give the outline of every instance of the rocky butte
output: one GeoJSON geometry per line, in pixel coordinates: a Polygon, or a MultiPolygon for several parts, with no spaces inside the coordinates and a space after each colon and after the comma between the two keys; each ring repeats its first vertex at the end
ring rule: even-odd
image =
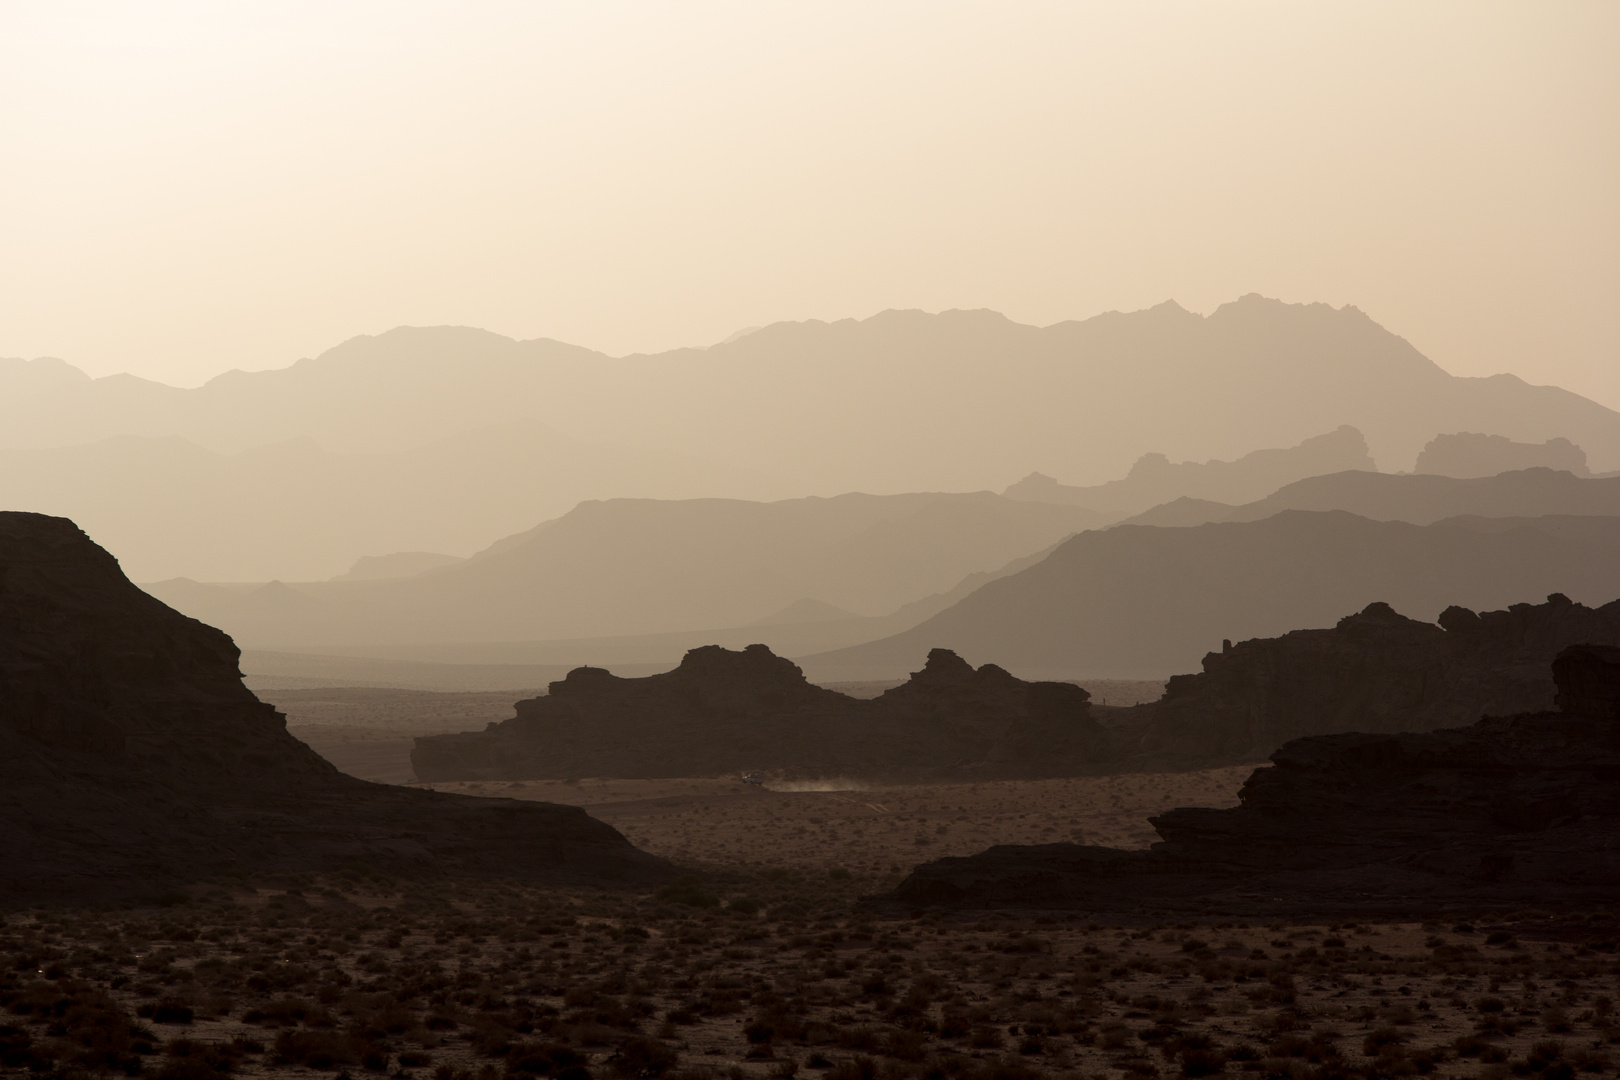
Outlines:
{"type": "Polygon", "coordinates": [[[1177,809],[1150,820],[1163,839],[1148,850],[1132,851],[1065,844],[996,847],[976,856],[943,859],[920,866],[886,900],[894,906],[1013,907],[1265,917],[1331,913],[1405,916],[1448,909],[1611,905],[1620,899],[1620,648],[1580,645],[1564,649],[1552,664],[1558,710],[1480,719],[1470,726],[1419,733],[1347,733],[1304,738],[1287,743],[1247,780],[1235,809],[1177,809]]]}
{"type": "Polygon", "coordinates": [[[976,669],[951,651],[936,648],[906,683],[868,701],[809,684],[799,667],[760,644],[736,652],[712,645],[690,650],[675,670],[642,678],[620,678],[601,668],[581,667],[550,686],[548,695],[516,703],[516,717],[476,732],[418,738],[411,758],[419,780],[530,779],[608,776],[631,778],[695,776],[764,770],[792,776],[974,779],[1068,775],[1107,760],[1113,752],[1108,735],[1089,715],[1089,693],[1068,683],[1024,682],[991,663],[976,669]]]}
{"type": "Polygon", "coordinates": [[[649,883],[671,874],[667,862],[639,851],[615,830],[572,806],[454,796],[367,783],[341,774],[286,731],[283,717],[242,684],[236,647],[224,633],[179,614],[129,583],[115,560],[67,519],[5,511],[0,520],[0,903],[147,899],[185,883],[227,875],[360,869],[425,876],[464,874],[565,883],[649,883]]]}
{"type": "Polygon", "coordinates": [[[1542,604],[1519,603],[1504,610],[1477,612],[1458,606],[1448,607],[1434,624],[1407,618],[1378,602],[1326,629],[1297,630],[1279,637],[1230,643],[1204,657],[1201,673],[1171,677],[1161,700],[1109,718],[1124,753],[1140,762],[1185,765],[1262,759],[1292,738],[1348,731],[1375,732],[1423,731],[1466,724],[1480,716],[1538,712],[1554,707],[1552,660],[1567,646],[1582,643],[1620,646],[1620,600],[1594,609],[1554,593],[1542,604]]]}

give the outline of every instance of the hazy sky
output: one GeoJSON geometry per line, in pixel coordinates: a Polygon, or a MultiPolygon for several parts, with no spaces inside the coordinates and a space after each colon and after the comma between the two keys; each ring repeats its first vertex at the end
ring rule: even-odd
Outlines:
{"type": "Polygon", "coordinates": [[[279,367],[350,337],[403,324],[468,323],[518,337],[549,336],[618,353],[716,341],[741,327],[780,319],[862,317],[887,307],[990,307],[1038,325],[1174,299],[1199,312],[1246,292],[1358,306],[1459,375],[1511,371],[1620,405],[1620,4],[1515,3],[957,3],[455,2],[0,2],[0,355],[58,355],[98,375],[122,370],[189,386],[228,368],[279,367]]]}

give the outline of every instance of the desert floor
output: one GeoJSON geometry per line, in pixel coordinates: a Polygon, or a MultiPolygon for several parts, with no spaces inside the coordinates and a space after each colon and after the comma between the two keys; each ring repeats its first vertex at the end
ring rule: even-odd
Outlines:
{"type": "Polygon", "coordinates": [[[1416,1076],[1565,1080],[1613,1073],[1617,972],[1614,912],[1394,924],[1176,923],[1112,926],[1081,913],[873,916],[856,898],[877,882],[854,874],[775,870],[754,875],[696,876],[648,895],[556,891],[510,885],[435,886],[348,876],[218,886],[152,910],[9,913],[0,929],[1,1068],[16,1075],[390,1075],[472,1080],[535,1076],[735,1080],[804,1077],[833,1080],[1036,1080],[1041,1077],[1251,1076],[1272,1080],[1416,1076]]]}
{"type": "Polygon", "coordinates": [[[1147,817],[1177,806],[1231,806],[1253,764],[1189,773],[888,787],[825,783],[811,790],[750,785],[735,778],[655,780],[586,779],[572,782],[440,783],[434,789],[580,805],[597,818],[613,825],[643,849],[689,865],[754,872],[772,868],[824,872],[840,868],[884,879],[929,858],[975,853],[993,845],[1074,842],[1121,847],[1144,847],[1157,839],[1147,817]]]}
{"type": "MultiPolygon", "coordinates": [[[[897,913],[863,903],[921,860],[1002,844],[1071,840],[1139,847],[1153,839],[1146,815],[1176,805],[1230,805],[1249,766],[1194,773],[897,788],[826,784],[827,790],[770,790],[728,779],[439,785],[448,791],[575,803],[686,869],[681,879],[653,892],[546,889],[512,882],[453,883],[392,880],[358,871],[333,876],[217,881],[152,908],[0,913],[0,1075],[125,1075],[188,1080],[256,1076],[728,1080],[1008,1080],[1245,1076],[1268,1080],[1409,1077],[1570,1080],[1613,1074],[1620,1034],[1616,912],[1455,912],[1425,923],[1178,921],[1128,924],[1083,913],[897,913]]],[[[302,726],[388,730],[388,711],[376,700],[309,691],[302,726]]],[[[442,722],[503,718],[511,695],[499,703],[472,695],[428,695],[442,722]]]]}

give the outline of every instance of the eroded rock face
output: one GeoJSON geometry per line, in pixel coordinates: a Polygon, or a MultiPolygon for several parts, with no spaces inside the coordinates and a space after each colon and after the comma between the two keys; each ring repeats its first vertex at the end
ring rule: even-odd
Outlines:
{"type": "Polygon", "coordinates": [[[1423,731],[1469,723],[1481,715],[1507,715],[1551,709],[1555,703],[1550,664],[1563,648],[1576,643],[1620,645],[1620,600],[1594,610],[1555,593],[1541,605],[1517,604],[1506,610],[1476,613],[1460,607],[1447,608],[1436,624],[1406,618],[1380,602],[1341,620],[1332,629],[1300,630],[1276,638],[1245,641],[1204,657],[1202,673],[1173,677],[1161,701],[1135,710],[1142,732],[1138,747],[1147,758],[1189,762],[1260,759],[1292,738],[1343,731],[1374,732],[1423,731]]]}
{"type": "Polygon", "coordinates": [[[1418,913],[1453,906],[1601,904],[1620,898],[1620,649],[1576,645],[1561,652],[1552,667],[1566,711],[1483,719],[1467,727],[1420,733],[1326,735],[1289,742],[1248,779],[1233,810],[1177,809],[1151,820],[1163,840],[1145,852],[1062,845],[996,848],[977,856],[936,861],[917,868],[890,899],[908,905],[1068,907],[1101,910],[1172,910],[1253,915],[1342,912],[1418,913]]]}
{"type": "Polygon", "coordinates": [[[325,869],[361,863],[391,872],[431,874],[458,872],[573,881],[652,880],[668,868],[577,808],[441,795],[371,784],[343,775],[286,731],[284,718],[242,686],[236,647],[225,634],[176,612],[128,583],[114,559],[65,518],[0,512],[0,901],[135,897],[222,873],[325,869]]]}
{"type": "Polygon", "coordinates": [[[693,776],[766,770],[794,775],[911,777],[1056,775],[1107,760],[1109,738],[1089,717],[1089,694],[1070,684],[1024,682],[992,664],[975,669],[951,651],[936,649],[910,681],[872,700],[857,699],[809,684],[797,666],[758,644],[738,652],[711,645],[689,651],[676,670],[643,678],[621,679],[602,669],[580,667],[549,687],[549,695],[516,703],[516,717],[479,732],[418,738],[411,760],[422,780],[693,776]]]}

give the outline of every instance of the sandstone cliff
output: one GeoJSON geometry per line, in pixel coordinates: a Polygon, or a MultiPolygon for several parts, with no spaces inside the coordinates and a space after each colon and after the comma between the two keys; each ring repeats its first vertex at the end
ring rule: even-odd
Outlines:
{"type": "Polygon", "coordinates": [[[1123,731],[1140,733],[1134,747],[1147,760],[1193,763],[1262,758],[1292,738],[1346,731],[1375,732],[1422,731],[1468,723],[1481,715],[1507,715],[1551,709],[1555,699],[1550,664],[1563,648],[1580,642],[1620,646],[1620,600],[1595,610],[1555,593],[1542,605],[1516,604],[1508,609],[1478,613],[1454,605],[1439,616],[1438,625],[1406,618],[1378,602],[1326,629],[1297,630],[1276,638],[1248,640],[1204,656],[1202,673],[1172,677],[1160,702],[1139,707],[1119,720],[1123,731]]]}
{"type": "Polygon", "coordinates": [[[1327,735],[1289,742],[1248,779],[1233,810],[1177,809],[1150,820],[1164,839],[1145,852],[1066,845],[994,848],[978,856],[939,860],[917,868],[889,899],[897,904],[979,907],[1023,906],[1142,912],[1183,911],[1254,916],[1309,912],[1412,914],[1450,908],[1613,904],[1620,892],[1620,649],[1574,645],[1552,664],[1562,710],[1479,720],[1471,726],[1423,733],[1327,735]]]}
{"type": "Polygon", "coordinates": [[[419,738],[411,759],[420,780],[561,778],[589,776],[668,777],[768,770],[795,776],[857,776],[890,778],[1039,776],[1086,770],[1110,756],[1108,737],[1089,716],[1089,694],[1072,684],[1023,682],[992,664],[976,669],[948,650],[934,650],[907,683],[871,700],[855,699],[808,683],[797,666],[759,644],[737,652],[710,645],[690,651],[674,671],[643,678],[619,678],[598,668],[580,668],[550,686],[549,695],[517,703],[515,717],[480,732],[419,738]]]}
{"type": "Polygon", "coordinates": [[[227,635],[167,608],[128,582],[115,560],[66,519],[23,513],[0,514],[0,902],[107,897],[134,899],[210,875],[363,865],[389,872],[490,874],[564,881],[652,881],[668,868],[577,808],[449,796],[370,784],[342,775],[285,730],[284,718],[242,686],[237,650],[227,635]]]}

